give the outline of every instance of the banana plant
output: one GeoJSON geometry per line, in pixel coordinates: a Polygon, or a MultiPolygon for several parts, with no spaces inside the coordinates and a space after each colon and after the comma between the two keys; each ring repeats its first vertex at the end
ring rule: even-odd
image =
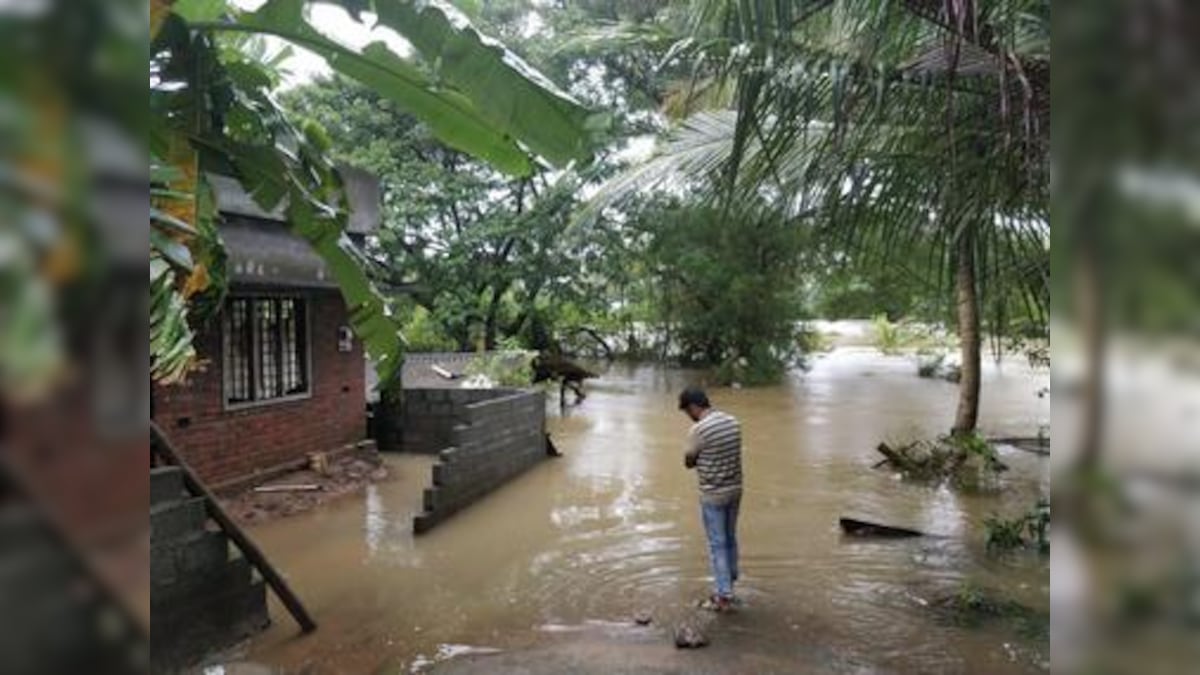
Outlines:
{"type": "Polygon", "coordinates": [[[151,58],[152,157],[161,159],[159,190],[152,194],[151,282],[155,290],[151,341],[152,373],[159,381],[175,381],[186,375],[195,360],[188,311],[196,294],[220,297],[217,278],[221,247],[206,215],[212,211],[204,174],[214,172],[236,177],[259,206],[267,210],[282,209],[293,232],[305,239],[327,264],[350,311],[352,324],[384,382],[393,377],[401,358],[401,337],[386,302],[367,279],[354,246],[344,232],[349,210],[341,177],[326,155],[320,135],[298,128],[283,114],[271,95],[279,80],[273,66],[258,58],[262,50],[246,49],[247,36],[269,36],[321,56],[333,71],[363,83],[427,124],[439,140],[516,176],[529,176],[542,162],[559,167],[590,162],[596,132],[604,130],[608,117],[587,110],[497,42],[481,34],[449,4],[424,0],[351,0],[333,3],[398,33],[414,47],[416,58],[406,58],[378,40],[356,50],[321,33],[308,19],[309,0],[269,0],[255,11],[242,11],[226,0],[150,0],[151,58]]]}

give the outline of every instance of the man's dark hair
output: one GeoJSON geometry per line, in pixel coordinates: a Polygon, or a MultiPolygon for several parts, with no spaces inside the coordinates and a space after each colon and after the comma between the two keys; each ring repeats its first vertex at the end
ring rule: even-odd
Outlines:
{"type": "Polygon", "coordinates": [[[703,408],[710,408],[710,403],[708,397],[705,391],[698,387],[688,387],[679,394],[679,409],[684,410],[690,405],[694,405],[703,408]]]}

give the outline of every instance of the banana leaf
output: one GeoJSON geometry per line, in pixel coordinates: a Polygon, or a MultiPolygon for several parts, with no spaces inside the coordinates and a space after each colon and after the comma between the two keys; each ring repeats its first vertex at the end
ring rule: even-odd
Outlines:
{"type": "Polygon", "coordinates": [[[456,91],[437,86],[418,69],[395,54],[382,42],[372,42],[359,52],[326,38],[308,23],[304,16],[305,0],[270,0],[256,11],[242,15],[235,27],[217,24],[212,27],[230,29],[239,28],[274,35],[322,56],[333,70],[367,85],[426,123],[437,137],[448,145],[490,162],[500,170],[518,176],[529,175],[533,169],[532,160],[505,129],[496,125],[466,97],[456,91]]]}

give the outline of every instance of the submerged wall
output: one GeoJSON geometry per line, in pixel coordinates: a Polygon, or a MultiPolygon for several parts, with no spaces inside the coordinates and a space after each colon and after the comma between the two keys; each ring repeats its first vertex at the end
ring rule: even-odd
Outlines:
{"type": "MultiPolygon", "coordinates": [[[[414,532],[424,532],[454,513],[495,489],[513,477],[546,457],[544,393],[539,390],[408,390],[406,394],[406,416],[413,401],[419,401],[412,410],[415,419],[417,410],[426,405],[431,406],[433,418],[452,424],[444,442],[438,434],[420,435],[422,447],[445,442],[439,452],[439,462],[433,466],[433,485],[424,493],[424,513],[414,518],[414,532]],[[493,397],[482,400],[479,392],[488,392],[493,397]],[[415,400],[410,395],[421,393],[415,400]]],[[[411,429],[405,428],[406,445],[411,429]]]]}

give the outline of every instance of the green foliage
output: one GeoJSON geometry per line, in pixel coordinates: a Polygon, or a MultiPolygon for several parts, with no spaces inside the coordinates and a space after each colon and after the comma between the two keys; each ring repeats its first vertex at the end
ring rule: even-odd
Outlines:
{"type": "Polygon", "coordinates": [[[812,302],[816,316],[831,320],[873,317],[881,313],[892,321],[903,317],[928,323],[941,323],[951,319],[936,288],[932,288],[921,279],[897,264],[870,266],[858,263],[838,246],[827,246],[815,264],[818,279],[814,284],[812,302]]]}
{"type": "Polygon", "coordinates": [[[190,244],[194,242],[198,230],[192,204],[197,202],[197,181],[185,179],[183,171],[157,157],[152,157],[150,167],[151,176],[150,243],[150,297],[149,330],[150,374],[155,381],[169,383],[183,380],[198,358],[193,344],[194,338],[185,295],[186,279],[197,271],[190,244]],[[176,216],[191,217],[191,223],[176,216]]]}
{"type": "Polygon", "coordinates": [[[413,352],[435,352],[454,351],[457,347],[456,343],[448,336],[426,308],[417,306],[406,314],[406,319],[401,328],[407,350],[413,352]]]}
{"type": "MultiPolygon", "coordinates": [[[[340,176],[327,156],[331,138],[311,119],[299,130],[274,102],[280,57],[268,57],[259,36],[270,35],[324,57],[331,69],[356,79],[421,120],[441,140],[515,175],[529,176],[535,163],[527,148],[555,164],[589,161],[593,147],[592,134],[603,124],[498,43],[488,42],[450,6],[437,4],[353,2],[346,5],[357,13],[373,8],[380,23],[399,32],[414,45],[425,64],[401,58],[377,41],[358,51],[328,39],[310,24],[304,12],[309,0],[269,0],[254,11],[244,12],[224,0],[151,0],[151,143],[154,156],[176,172],[169,186],[175,199],[198,201],[204,196],[199,167],[235,176],[260,207],[268,211],[283,207],[289,226],[323,258],[343,294],[352,324],[385,381],[400,362],[400,340],[385,302],[362,271],[363,255],[344,233],[348,207],[340,176]]],[[[157,317],[152,317],[152,370],[159,379],[179,379],[194,360],[186,299],[206,286],[205,267],[196,265],[197,252],[207,251],[206,263],[223,266],[219,240],[205,236],[167,234],[166,228],[193,228],[200,209],[185,204],[173,211],[152,209],[151,257],[169,265],[152,280],[158,290],[157,317]],[[175,270],[191,271],[187,282],[178,282],[175,270]]]]}
{"type": "Polygon", "coordinates": [[[469,377],[480,376],[485,378],[497,387],[525,388],[532,386],[532,362],[537,352],[519,351],[491,352],[476,354],[463,371],[469,377]]]}
{"type": "Polygon", "coordinates": [[[1050,500],[1042,499],[1028,511],[1015,518],[1006,519],[994,514],[986,518],[984,522],[987,533],[986,543],[988,550],[1003,551],[1025,548],[1035,548],[1042,553],[1049,553],[1050,547],[1049,533],[1050,517],[1050,500]]]}
{"type": "Polygon", "coordinates": [[[591,143],[584,127],[603,124],[590,119],[588,112],[560,92],[513,53],[498,44],[485,44],[479,33],[449,5],[400,2],[363,3],[362,10],[372,5],[380,23],[408,39],[435,72],[432,76],[390,50],[383,42],[374,42],[357,52],[324,37],[304,19],[303,10],[308,0],[271,0],[257,10],[242,16],[236,27],[223,27],[228,30],[253,30],[277,36],[322,56],[334,71],[360,81],[423,120],[445,144],[480,158],[513,175],[530,175],[535,164],[518,142],[523,141],[555,165],[590,159],[591,143]]]}
{"type": "Polygon", "coordinates": [[[761,346],[752,348],[751,357],[732,357],[719,364],[714,370],[715,381],[721,384],[732,384],[753,386],[777,383],[785,374],[789,363],[768,352],[755,356],[754,349],[765,349],[761,346]]]}
{"type": "Polygon", "coordinates": [[[879,449],[890,466],[902,472],[906,478],[924,482],[939,483],[947,482],[958,489],[967,492],[989,491],[996,488],[998,475],[1008,469],[1000,460],[993,446],[976,433],[944,436],[935,440],[919,440],[897,445],[880,444],[879,449]]]}
{"type": "MultiPolygon", "coordinates": [[[[432,67],[439,88],[450,86],[469,97],[488,128],[496,130],[515,143],[518,139],[535,154],[557,166],[590,161],[593,147],[589,134],[603,130],[608,123],[605,115],[593,115],[524,62],[518,55],[485,38],[447,4],[386,1],[373,3],[380,23],[395,30],[409,41],[432,67]]],[[[470,148],[448,143],[469,152],[470,148]]],[[[437,123],[425,116],[426,122],[437,123]]]]}
{"type": "Polygon", "coordinates": [[[991,491],[998,487],[997,478],[1000,473],[1007,470],[1007,466],[1000,460],[995,447],[975,431],[970,433],[952,434],[941,441],[953,449],[953,482],[960,489],[967,491],[991,491]]]}
{"type": "Polygon", "coordinates": [[[933,353],[941,354],[953,347],[953,338],[933,326],[923,325],[905,321],[893,322],[884,314],[878,314],[872,319],[871,328],[873,344],[881,352],[888,355],[894,355],[915,350],[918,354],[933,353]]]}
{"type": "Polygon", "coordinates": [[[642,215],[638,227],[648,243],[643,256],[651,277],[647,289],[654,300],[655,320],[682,362],[716,367],[717,380],[724,383],[761,384],[777,381],[797,357],[799,344],[797,325],[804,315],[799,296],[800,279],[796,261],[804,240],[803,231],[784,220],[748,209],[736,212],[666,203],[642,215]]]}
{"type": "Polygon", "coordinates": [[[983,588],[967,581],[958,589],[953,601],[954,606],[967,613],[980,614],[999,614],[1003,612],[1001,604],[996,602],[983,588]]]}
{"type": "MultiPolygon", "coordinates": [[[[35,265],[35,247],[21,226],[34,224],[18,222],[18,228],[4,228],[0,233],[0,249],[3,253],[3,262],[0,266],[0,299],[3,303],[4,317],[0,334],[0,386],[6,396],[23,397],[41,394],[63,368],[63,335],[56,319],[50,284],[38,277],[35,265]]],[[[152,322],[151,334],[168,345],[174,341],[169,331],[157,332],[152,322]]],[[[153,317],[155,300],[161,296],[152,282],[151,295],[153,317]]]]}
{"type": "Polygon", "coordinates": [[[550,182],[545,174],[529,179],[511,179],[480,161],[442,145],[428,128],[378,93],[341,77],[297,88],[284,97],[285,106],[330,130],[335,156],[379,174],[384,188],[384,225],[369,250],[375,281],[426,310],[454,350],[494,349],[504,337],[521,336],[521,348],[545,349],[571,329],[596,326],[604,315],[606,296],[599,290],[608,278],[601,271],[616,251],[604,245],[607,233],[603,228],[571,232],[566,227],[584,177],[571,171],[550,182]]]}
{"type": "Polygon", "coordinates": [[[106,197],[143,181],[124,160],[147,154],[142,145],[147,119],[145,80],[141,70],[147,51],[147,4],[133,0],[78,0],[4,7],[0,38],[5,47],[0,83],[0,212],[4,213],[0,234],[0,396],[7,402],[51,397],[62,382],[87,382],[87,371],[74,362],[86,345],[127,343],[127,334],[114,335],[117,326],[129,331],[125,322],[111,320],[123,311],[109,301],[127,243],[137,244],[138,217],[111,200],[94,200],[96,190],[106,197]]]}
{"type": "Polygon", "coordinates": [[[989,459],[994,459],[997,457],[995,447],[990,444],[987,440],[977,433],[971,433],[951,436],[947,439],[962,451],[968,454],[989,459]]]}
{"type": "Polygon", "coordinates": [[[882,353],[888,355],[898,354],[911,339],[901,324],[891,322],[884,313],[873,317],[871,327],[874,346],[882,353]]]}
{"type": "Polygon", "coordinates": [[[835,347],[834,336],[806,325],[798,330],[798,348],[802,354],[825,353],[832,351],[835,347]]]}
{"type": "Polygon", "coordinates": [[[994,621],[1002,621],[1008,623],[1022,636],[1030,639],[1049,640],[1049,613],[1035,610],[1014,600],[1008,599],[971,581],[963,582],[954,592],[936,598],[932,604],[939,619],[952,625],[975,628],[994,621]]]}
{"type": "MultiPolygon", "coordinates": [[[[902,275],[906,289],[893,294],[886,284],[872,283],[866,301],[880,300],[890,312],[912,307],[925,320],[956,306],[955,286],[977,292],[989,334],[1007,331],[1017,313],[1044,325],[1048,314],[1049,56],[1049,3],[1044,0],[1018,0],[1002,3],[946,3],[941,14],[919,3],[855,0],[811,4],[701,0],[689,4],[690,20],[670,54],[692,67],[687,97],[699,89],[733,87],[733,96],[711,99],[716,111],[680,106],[689,116],[670,132],[654,158],[614,178],[598,195],[588,213],[604,212],[649,189],[693,189],[724,209],[769,196],[767,204],[782,220],[813,222],[826,256],[869,282],[902,275]],[[1024,96],[1014,97],[1010,82],[1022,81],[1024,96]],[[914,303],[909,288],[934,301],[914,303]]],[[[979,396],[964,385],[957,424],[974,425],[979,396]]],[[[978,317],[971,311],[958,330],[965,340],[977,340],[978,317]]],[[[974,359],[962,367],[974,373],[980,364],[974,359]]]]}

